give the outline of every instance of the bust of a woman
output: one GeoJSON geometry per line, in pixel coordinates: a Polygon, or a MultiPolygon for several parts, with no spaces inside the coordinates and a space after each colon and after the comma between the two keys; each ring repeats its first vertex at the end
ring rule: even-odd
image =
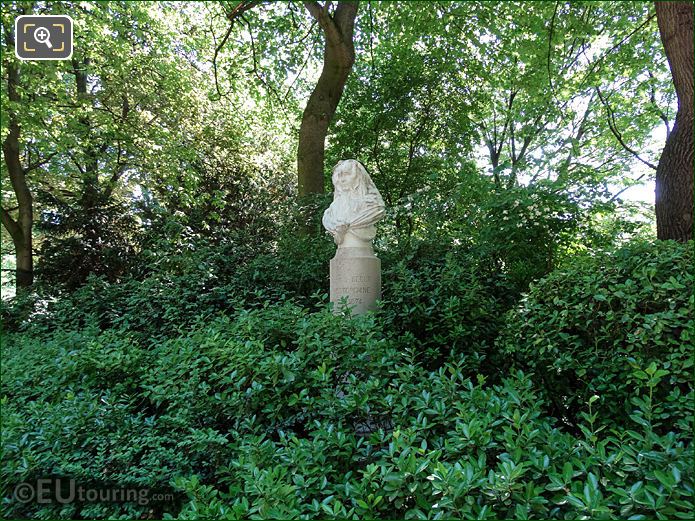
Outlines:
{"type": "Polygon", "coordinates": [[[339,248],[350,247],[371,247],[371,242],[376,234],[375,222],[383,218],[385,211],[384,201],[363,165],[354,159],[339,161],[333,170],[332,179],[334,187],[334,199],[330,206],[324,213],[322,222],[327,231],[331,234],[339,248]]]}

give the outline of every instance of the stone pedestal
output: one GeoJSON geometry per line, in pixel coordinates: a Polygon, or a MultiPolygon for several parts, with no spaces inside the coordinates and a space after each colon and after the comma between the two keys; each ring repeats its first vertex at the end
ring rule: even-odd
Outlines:
{"type": "Polygon", "coordinates": [[[341,310],[340,302],[343,297],[347,297],[347,304],[352,310],[353,315],[361,314],[376,308],[376,302],[381,296],[381,262],[374,254],[371,247],[339,247],[334,258],[330,262],[330,301],[334,303],[334,312],[338,314],[341,310]]]}

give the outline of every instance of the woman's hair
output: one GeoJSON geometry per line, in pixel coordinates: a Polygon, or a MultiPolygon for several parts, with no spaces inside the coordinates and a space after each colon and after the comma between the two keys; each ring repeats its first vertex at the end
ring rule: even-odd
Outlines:
{"type": "Polygon", "coordinates": [[[366,169],[359,161],[352,159],[340,160],[335,166],[332,173],[332,181],[335,187],[337,186],[335,181],[336,175],[344,169],[348,168],[357,173],[358,183],[356,189],[359,195],[363,197],[369,194],[377,195],[381,198],[379,192],[368,173],[366,169]]]}

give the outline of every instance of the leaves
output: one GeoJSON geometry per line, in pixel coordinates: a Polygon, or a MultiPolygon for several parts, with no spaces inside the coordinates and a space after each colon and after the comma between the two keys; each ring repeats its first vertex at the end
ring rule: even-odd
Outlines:
{"type": "MultiPolygon", "coordinates": [[[[320,30],[301,3],[258,4],[240,14],[238,2],[205,4],[68,3],[35,5],[35,9],[72,13],[78,37],[74,62],[20,63],[7,51],[2,62],[20,67],[17,103],[3,84],[2,109],[21,118],[21,151],[35,195],[42,288],[3,304],[3,481],[32,483],[47,476],[70,476],[97,487],[130,486],[170,492],[175,500],[154,504],[20,504],[8,494],[2,503],[5,517],[84,518],[576,519],[585,518],[685,518],[692,513],[692,355],[692,246],[639,240],[610,194],[632,168],[612,131],[649,158],[649,135],[673,111],[670,79],[647,4],[477,2],[361,4],[356,35],[357,61],[330,132],[326,161],[357,157],[365,162],[390,207],[374,244],[382,263],[383,300],[376,313],[349,318],[332,314],[326,293],[331,239],[296,234],[307,212],[293,203],[298,115],[320,70],[320,30]]],[[[1,14],[7,40],[18,3],[1,14]]],[[[326,196],[307,202],[314,217],[328,205],[326,196]]],[[[12,188],[2,176],[3,207],[12,207],[12,188]]]]}

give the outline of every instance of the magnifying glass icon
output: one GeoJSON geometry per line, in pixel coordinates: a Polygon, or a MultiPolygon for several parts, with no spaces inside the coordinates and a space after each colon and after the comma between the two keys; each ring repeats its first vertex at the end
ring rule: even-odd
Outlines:
{"type": "Polygon", "coordinates": [[[34,37],[37,42],[44,44],[50,49],[52,48],[52,44],[50,42],[50,32],[47,28],[43,27],[38,27],[34,32],[34,37]]]}

